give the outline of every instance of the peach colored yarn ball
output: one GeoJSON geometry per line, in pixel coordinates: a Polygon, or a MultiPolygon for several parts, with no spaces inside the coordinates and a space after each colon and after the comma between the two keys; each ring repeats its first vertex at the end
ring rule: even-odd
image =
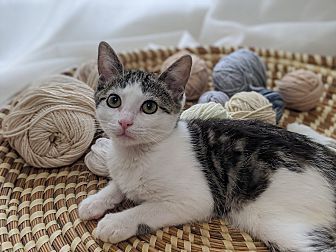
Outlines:
{"type": "Polygon", "coordinates": [[[87,83],[89,87],[90,87],[94,90],[95,90],[98,83],[99,75],[98,71],[97,66],[91,71],[90,75],[89,75],[86,83],[87,83]]]}
{"type": "Polygon", "coordinates": [[[82,81],[86,83],[93,89],[95,89],[98,81],[99,75],[98,73],[97,64],[96,60],[90,60],[80,65],[76,70],[74,74],[74,77],[77,79],[82,81]]]}
{"type": "Polygon", "coordinates": [[[186,50],[182,50],[171,56],[164,61],[161,67],[161,73],[165,70],[173,63],[178,59],[184,55],[189,54],[192,58],[192,65],[190,77],[186,86],[185,92],[186,94],[186,99],[189,101],[193,101],[198,100],[202,93],[206,91],[208,86],[208,81],[209,73],[205,61],[200,58],[194,54],[192,54],[186,50]]]}
{"type": "Polygon", "coordinates": [[[288,73],[280,80],[276,81],[278,87],[278,91],[283,98],[286,104],[286,107],[292,109],[300,111],[308,111],[315,108],[321,97],[323,92],[323,84],[320,77],[316,74],[310,71],[301,69],[288,73]]]}
{"type": "Polygon", "coordinates": [[[97,65],[96,60],[92,60],[85,62],[78,67],[75,72],[74,75],[75,78],[86,83],[87,83],[88,78],[90,74],[93,70],[97,68],[97,65]]]}

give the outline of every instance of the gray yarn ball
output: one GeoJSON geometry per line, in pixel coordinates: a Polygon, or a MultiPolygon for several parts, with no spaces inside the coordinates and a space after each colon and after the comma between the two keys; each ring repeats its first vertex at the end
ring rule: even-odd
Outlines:
{"type": "Polygon", "coordinates": [[[251,91],[251,86],[258,87],[266,87],[266,83],[267,79],[265,67],[263,63],[259,57],[253,52],[249,50],[245,49],[240,49],[222,58],[215,66],[213,72],[213,79],[215,90],[221,91],[226,93],[230,97],[239,92],[246,91],[251,91]]]}
{"type": "Polygon", "coordinates": [[[229,99],[228,95],[220,91],[208,91],[204,93],[203,93],[201,97],[199,98],[198,103],[203,103],[214,102],[219,103],[223,105],[225,105],[225,104],[229,99]]]}

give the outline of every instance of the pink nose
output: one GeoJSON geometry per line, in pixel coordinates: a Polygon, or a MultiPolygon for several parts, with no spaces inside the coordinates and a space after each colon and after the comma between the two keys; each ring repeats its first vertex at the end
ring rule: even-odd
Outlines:
{"type": "Polygon", "coordinates": [[[133,125],[133,121],[128,119],[122,119],[118,121],[118,122],[123,129],[127,129],[129,127],[133,125]]]}

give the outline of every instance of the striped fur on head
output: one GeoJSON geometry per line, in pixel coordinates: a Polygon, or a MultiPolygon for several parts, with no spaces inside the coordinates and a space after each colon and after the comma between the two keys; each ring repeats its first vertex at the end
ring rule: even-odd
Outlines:
{"type": "MultiPolygon", "coordinates": [[[[189,55],[183,56],[175,62],[165,71],[160,76],[147,72],[139,70],[125,70],[117,55],[109,45],[105,42],[101,42],[99,46],[98,59],[98,70],[100,75],[95,95],[98,119],[105,132],[111,137],[120,134],[120,125],[117,123],[126,119],[132,121],[132,126],[126,130],[139,141],[132,141],[132,144],[155,142],[162,140],[171,133],[176,124],[185,101],[184,89],[189,77],[192,63],[189,55]],[[142,105],[147,101],[153,101],[157,104],[158,110],[153,114],[145,114],[142,110],[142,105]],[[108,99],[110,95],[118,95],[121,100],[121,106],[117,108],[112,108],[107,105],[108,99]],[[148,131],[145,137],[144,131],[148,131]]],[[[129,139],[123,142],[130,144],[129,139]]]]}

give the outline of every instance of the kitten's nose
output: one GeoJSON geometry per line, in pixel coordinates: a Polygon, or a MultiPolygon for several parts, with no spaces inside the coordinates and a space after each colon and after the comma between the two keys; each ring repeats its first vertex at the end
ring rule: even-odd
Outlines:
{"type": "Polygon", "coordinates": [[[133,125],[133,121],[128,119],[122,119],[118,121],[119,125],[124,129],[126,129],[131,126],[133,125]]]}

